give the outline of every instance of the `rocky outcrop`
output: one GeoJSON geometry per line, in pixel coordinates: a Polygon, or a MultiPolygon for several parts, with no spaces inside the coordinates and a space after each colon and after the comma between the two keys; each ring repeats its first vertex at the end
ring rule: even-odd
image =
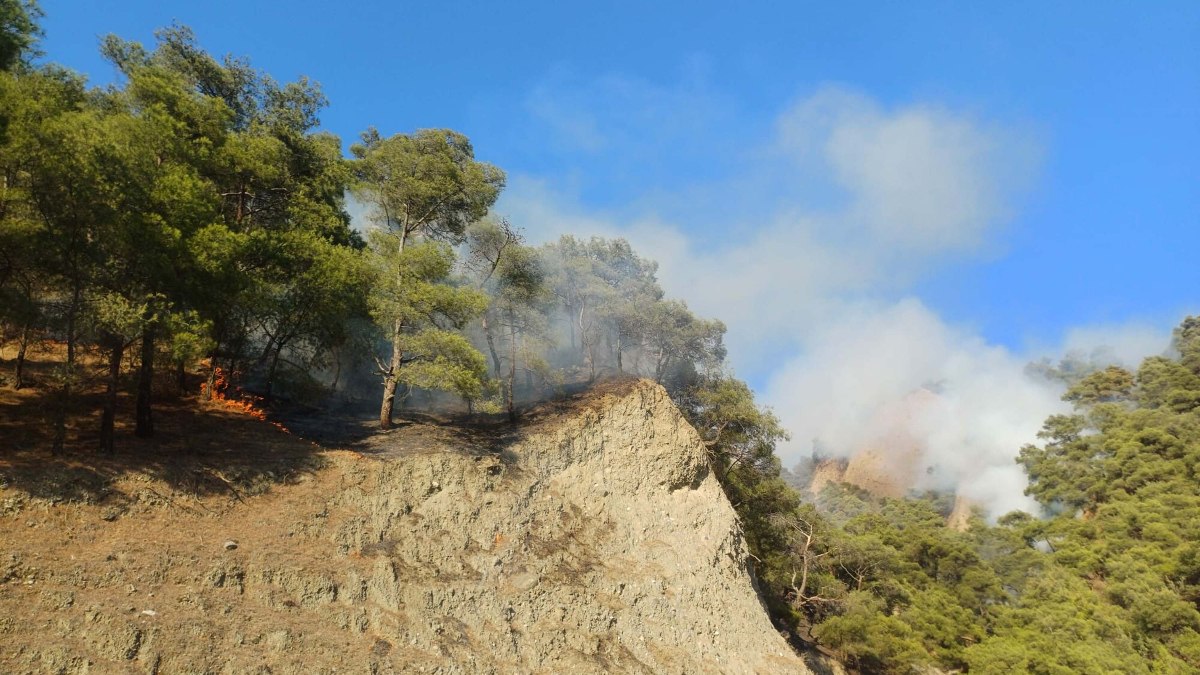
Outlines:
{"type": "MultiPolygon", "coordinates": [[[[856,487],[875,497],[900,498],[939,487],[928,479],[937,467],[929,465],[922,442],[913,432],[914,422],[930,407],[937,403],[938,394],[920,387],[893,405],[884,407],[867,426],[873,430],[870,440],[844,457],[813,457],[802,461],[788,473],[803,482],[798,489],[810,499],[816,499],[827,485],[843,483],[856,487]]],[[[958,494],[954,499],[953,509],[947,516],[947,526],[960,531],[966,530],[978,504],[958,494]]]]}
{"type": "Polygon", "coordinates": [[[827,458],[807,460],[808,466],[798,466],[792,471],[808,473],[811,477],[806,488],[807,493],[814,497],[818,496],[825,487],[831,484],[846,483],[861,489],[876,497],[900,498],[906,496],[914,486],[913,454],[902,449],[896,456],[874,447],[859,451],[849,458],[827,458]]]}
{"type": "Polygon", "coordinates": [[[659,386],[643,382],[614,387],[560,412],[542,414],[512,438],[433,427],[411,427],[386,436],[379,455],[328,452],[328,467],[216,514],[203,502],[129,509],[112,521],[102,520],[99,506],[29,506],[0,520],[1,534],[25,527],[43,527],[54,533],[41,547],[23,543],[7,554],[11,580],[0,592],[0,667],[5,672],[320,673],[324,672],[549,673],[805,673],[806,668],[771,625],[751,585],[745,545],[735,514],[708,467],[702,443],[659,386]]]}
{"type": "Polygon", "coordinates": [[[947,527],[960,532],[966,531],[970,528],[971,520],[976,514],[979,505],[963,495],[956,495],[954,500],[953,507],[946,520],[947,527]]]}

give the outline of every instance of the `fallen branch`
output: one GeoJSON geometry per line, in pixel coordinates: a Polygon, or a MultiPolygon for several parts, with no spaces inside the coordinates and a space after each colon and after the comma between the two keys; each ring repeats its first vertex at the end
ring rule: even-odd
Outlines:
{"type": "Polygon", "coordinates": [[[206,472],[216,478],[224,484],[241,504],[245,504],[246,502],[238,491],[231,482],[224,477],[216,470],[209,467],[203,467],[202,471],[206,472]]]}

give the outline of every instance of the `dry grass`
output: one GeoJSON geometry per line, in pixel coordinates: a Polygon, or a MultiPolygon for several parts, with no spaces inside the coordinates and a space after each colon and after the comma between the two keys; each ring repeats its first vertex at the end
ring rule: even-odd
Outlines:
{"type": "MultiPolygon", "coordinates": [[[[271,484],[285,482],[320,465],[320,446],[284,432],[267,422],[217,406],[201,406],[196,398],[163,393],[155,406],[155,436],[144,440],[132,434],[133,399],[126,391],[118,397],[115,454],[105,455],[97,453],[102,389],[95,355],[82,353],[79,382],[67,410],[67,437],[62,455],[50,455],[55,415],[62,402],[53,386],[60,348],[43,344],[27,361],[27,386],[19,391],[8,385],[0,387],[0,483],[41,499],[95,503],[110,493],[112,482],[127,474],[144,474],[165,483],[172,491],[195,495],[224,494],[237,498],[267,490],[271,484]]],[[[0,353],[0,372],[12,374],[12,350],[0,353]]]]}

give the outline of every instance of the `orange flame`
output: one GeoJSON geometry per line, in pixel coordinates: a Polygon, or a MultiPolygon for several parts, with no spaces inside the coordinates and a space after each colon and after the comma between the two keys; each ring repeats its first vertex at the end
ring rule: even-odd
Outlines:
{"type": "MultiPolygon", "coordinates": [[[[247,393],[237,386],[232,387],[233,393],[231,398],[230,393],[231,384],[223,368],[215,367],[213,377],[213,388],[211,402],[238,413],[248,415],[262,421],[266,421],[285,433],[291,433],[284,425],[267,419],[267,413],[258,405],[263,401],[262,397],[252,395],[247,393]]],[[[208,382],[201,383],[201,391],[202,399],[208,388],[208,382]]]]}

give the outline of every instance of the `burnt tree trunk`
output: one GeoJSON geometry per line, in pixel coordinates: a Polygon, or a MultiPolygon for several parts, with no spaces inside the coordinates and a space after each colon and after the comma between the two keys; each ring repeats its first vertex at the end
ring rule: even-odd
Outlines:
{"type": "Polygon", "coordinates": [[[329,386],[331,391],[336,392],[340,379],[340,375],[342,367],[342,349],[338,347],[333,349],[334,361],[334,372],[331,384],[329,386]]]}
{"type": "Polygon", "coordinates": [[[31,331],[31,327],[27,325],[23,327],[18,345],[18,349],[14,369],[14,376],[13,389],[20,390],[24,385],[23,374],[24,376],[24,368],[31,331]]]}
{"type": "Polygon", "coordinates": [[[272,400],[274,383],[277,373],[278,367],[281,357],[281,353],[284,346],[284,342],[279,342],[277,346],[269,368],[265,385],[264,400],[268,402],[272,400]]]}
{"type": "Polygon", "coordinates": [[[212,401],[215,397],[214,389],[216,384],[216,374],[218,369],[217,362],[217,354],[214,349],[210,358],[207,381],[202,394],[202,400],[207,401],[212,401]]]}

